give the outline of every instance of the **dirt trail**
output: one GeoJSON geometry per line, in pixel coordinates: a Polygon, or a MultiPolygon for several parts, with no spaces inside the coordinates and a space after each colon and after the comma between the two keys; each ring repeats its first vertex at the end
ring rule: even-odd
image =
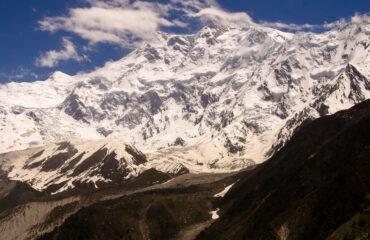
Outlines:
{"type": "Polygon", "coordinates": [[[149,203],[145,208],[141,210],[140,214],[141,220],[139,221],[139,225],[140,231],[142,235],[143,240],[150,240],[150,237],[149,230],[148,226],[146,222],[146,214],[149,208],[151,207],[152,203],[149,203]]]}
{"type": "Polygon", "coordinates": [[[119,193],[111,194],[107,194],[100,197],[99,201],[111,200],[114,199],[125,196],[129,196],[134,194],[141,193],[154,190],[167,189],[173,189],[189,187],[191,186],[212,183],[221,180],[234,175],[239,172],[233,172],[231,173],[211,173],[189,174],[185,174],[174,178],[165,183],[153,185],[148,187],[136,190],[128,191],[120,191],[119,193]]]}
{"type": "Polygon", "coordinates": [[[205,222],[200,223],[193,225],[190,226],[180,231],[180,233],[172,240],[194,240],[197,235],[203,230],[211,225],[215,220],[212,219],[205,222]]]}

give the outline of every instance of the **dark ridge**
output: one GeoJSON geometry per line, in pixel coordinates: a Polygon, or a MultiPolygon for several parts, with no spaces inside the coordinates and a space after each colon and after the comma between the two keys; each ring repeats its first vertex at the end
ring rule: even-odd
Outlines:
{"type": "Polygon", "coordinates": [[[78,150],[68,143],[65,144],[67,145],[60,145],[59,150],[61,147],[61,150],[67,149],[67,152],[58,153],[58,154],[52,156],[46,160],[45,160],[41,169],[41,171],[47,172],[54,171],[61,167],[66,161],[75,155],[78,151],[78,150]]]}
{"type": "Polygon", "coordinates": [[[201,104],[203,108],[205,108],[209,105],[213,103],[218,101],[219,100],[217,96],[213,94],[207,93],[203,93],[201,96],[201,104]]]}
{"type": "Polygon", "coordinates": [[[84,118],[89,118],[89,114],[87,110],[86,111],[86,107],[83,102],[80,101],[79,96],[73,93],[66,98],[61,107],[62,109],[64,106],[64,110],[67,115],[71,116],[76,120],[80,120],[87,123],[89,122],[84,118]]]}
{"type": "Polygon", "coordinates": [[[227,138],[225,143],[224,145],[225,149],[226,147],[230,153],[235,154],[244,150],[244,147],[242,146],[237,145],[232,143],[229,138],[227,138]]]}
{"type": "Polygon", "coordinates": [[[294,129],[293,134],[293,135],[299,131],[301,129],[306,126],[314,120],[310,118],[306,118],[308,119],[303,120],[301,124],[294,129]]]}
{"type": "Polygon", "coordinates": [[[54,239],[67,239],[71,240],[76,239],[138,239],[145,239],[142,226],[146,226],[148,235],[153,240],[160,240],[173,239],[182,228],[208,220],[210,216],[211,204],[209,199],[205,193],[169,193],[161,195],[148,193],[111,200],[98,202],[88,207],[82,209],[65,220],[63,224],[52,231],[38,238],[39,240],[54,239]]]}
{"type": "Polygon", "coordinates": [[[48,216],[47,217],[43,224],[44,227],[53,226],[53,224],[57,221],[61,221],[65,215],[74,211],[78,206],[78,201],[75,201],[62,206],[58,206],[52,210],[48,216]]]}
{"type": "Polygon", "coordinates": [[[0,169],[0,199],[1,199],[7,196],[14,188],[16,184],[16,182],[9,179],[8,176],[7,172],[5,172],[0,169]]]}
{"type": "Polygon", "coordinates": [[[329,106],[325,105],[326,104],[321,104],[318,110],[317,110],[321,117],[322,116],[326,116],[329,112],[329,106]]]}
{"type": "Polygon", "coordinates": [[[369,80],[356,69],[353,65],[349,64],[348,64],[346,68],[346,72],[347,72],[352,84],[352,82],[357,80],[362,81],[365,83],[365,88],[368,90],[370,90],[370,84],[369,80]]]}
{"type": "Polygon", "coordinates": [[[128,171],[129,170],[120,168],[118,160],[114,157],[116,157],[116,153],[112,152],[104,158],[103,163],[103,164],[100,168],[99,172],[104,178],[112,180],[112,184],[118,184],[123,182],[124,181],[124,177],[128,175],[128,171]]]}
{"type": "Polygon", "coordinates": [[[48,186],[45,190],[45,192],[49,193],[53,193],[55,192],[64,186],[68,181],[69,180],[56,184],[52,184],[48,186]]]}
{"type": "Polygon", "coordinates": [[[108,150],[106,149],[108,148],[102,148],[97,151],[77,166],[72,174],[72,176],[76,176],[85,171],[91,167],[102,161],[106,155],[108,150]]]}
{"type": "Polygon", "coordinates": [[[170,46],[174,46],[176,44],[183,45],[187,45],[188,43],[182,40],[180,37],[176,36],[171,38],[170,38],[167,45],[170,46]]]}
{"type": "Polygon", "coordinates": [[[171,179],[171,175],[156,170],[156,169],[151,168],[138,175],[138,176],[128,181],[125,185],[126,188],[131,189],[135,189],[144,188],[152,185],[158,183],[162,183],[167,181],[171,179]]]}
{"type": "Polygon", "coordinates": [[[158,113],[162,104],[162,101],[158,94],[155,91],[151,90],[142,95],[138,100],[138,101],[140,104],[149,102],[149,109],[151,113],[153,115],[158,113]]]}
{"type": "Polygon", "coordinates": [[[186,103],[187,101],[187,96],[183,93],[179,91],[174,91],[176,92],[172,92],[169,96],[169,98],[171,98],[176,99],[174,100],[178,103],[182,102],[186,103]]]}
{"type": "Polygon", "coordinates": [[[147,162],[147,159],[145,155],[139,151],[135,149],[131,146],[130,145],[126,145],[125,149],[129,154],[133,156],[134,160],[134,163],[138,165],[147,162]]]}
{"type": "Polygon", "coordinates": [[[6,197],[0,199],[0,219],[3,217],[7,216],[7,210],[9,210],[19,205],[24,204],[28,202],[34,201],[43,197],[47,195],[46,193],[40,192],[34,189],[26,183],[15,181],[15,186],[6,197]]]}
{"type": "Polygon", "coordinates": [[[189,169],[185,167],[185,166],[181,164],[181,169],[177,172],[174,174],[172,175],[174,176],[178,176],[190,173],[189,169]]]}
{"type": "Polygon", "coordinates": [[[99,127],[101,128],[97,128],[96,131],[105,137],[106,137],[113,133],[113,130],[108,130],[103,127],[99,127]]]}
{"type": "MultiPolygon", "coordinates": [[[[229,192],[222,200],[219,207],[222,209],[219,220],[197,237],[197,239],[231,239],[235,240],[248,239],[285,239],[289,240],[312,239],[322,240],[326,239],[358,214],[367,211],[370,207],[370,167],[369,163],[370,149],[370,99],[350,109],[317,119],[298,130],[284,147],[266,162],[245,175],[229,192]]],[[[363,228],[352,235],[342,234],[338,239],[368,239],[370,232],[370,219],[363,221],[363,228]],[[349,238],[345,236],[354,236],[349,238]]]]}
{"type": "Polygon", "coordinates": [[[88,189],[92,190],[95,189],[95,184],[92,182],[87,180],[83,181],[79,180],[76,180],[71,183],[75,186],[75,188],[80,190],[83,189],[88,189]]]}
{"type": "Polygon", "coordinates": [[[184,146],[185,144],[185,140],[184,140],[180,137],[178,137],[175,139],[174,146],[184,146]]]}
{"type": "MultiPolygon", "coordinates": [[[[51,232],[46,234],[36,239],[66,239],[70,240],[77,239],[146,239],[159,240],[174,239],[180,230],[205,221],[209,221],[212,208],[213,195],[225,186],[235,181],[238,177],[235,175],[229,178],[220,180],[216,182],[185,187],[181,185],[179,186],[167,189],[156,189],[114,199],[96,202],[93,204],[82,208],[68,218],[58,227],[51,232]]],[[[94,190],[98,195],[116,193],[129,190],[141,189],[158,183],[162,183],[167,181],[172,177],[167,174],[158,171],[154,169],[149,169],[141,174],[137,177],[127,181],[124,185],[98,190],[94,190]]],[[[74,182],[81,187],[93,187],[93,183],[79,182],[74,182]]],[[[85,192],[88,198],[94,198],[92,189],[85,192]]],[[[64,215],[62,209],[57,209],[57,216],[64,215]]]]}
{"type": "Polygon", "coordinates": [[[27,164],[22,168],[25,169],[31,169],[36,168],[42,165],[42,164],[45,159],[44,159],[42,160],[41,160],[37,162],[35,162],[31,164],[27,164]]]}
{"type": "Polygon", "coordinates": [[[44,151],[45,150],[42,150],[38,152],[31,156],[30,159],[34,159],[42,155],[44,151]]]}
{"type": "Polygon", "coordinates": [[[67,166],[66,166],[61,169],[61,173],[64,173],[68,171],[74,167],[82,158],[84,156],[85,152],[84,152],[80,154],[69,162],[67,166]]]}
{"type": "Polygon", "coordinates": [[[156,60],[160,60],[163,58],[160,55],[160,54],[155,48],[150,46],[149,44],[144,50],[145,51],[144,55],[147,60],[152,63],[156,61],[156,60]]]}
{"type": "Polygon", "coordinates": [[[65,141],[66,142],[61,142],[56,144],[60,146],[59,147],[58,146],[57,151],[60,151],[68,148],[72,146],[70,143],[65,141]]]}

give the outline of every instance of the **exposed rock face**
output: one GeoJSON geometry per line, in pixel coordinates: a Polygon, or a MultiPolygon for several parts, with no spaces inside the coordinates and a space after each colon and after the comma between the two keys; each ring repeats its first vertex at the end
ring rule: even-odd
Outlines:
{"type": "MultiPolygon", "coordinates": [[[[230,171],[229,166],[237,167],[233,159],[247,159],[258,163],[264,161],[283,145],[304,121],[330,114],[370,98],[370,68],[369,15],[362,15],[358,21],[349,23],[340,28],[319,34],[304,32],[294,34],[263,27],[256,24],[245,28],[233,28],[214,23],[191,35],[175,35],[159,33],[156,42],[145,44],[117,62],[112,62],[90,73],[80,74],[73,77],[57,72],[48,81],[25,84],[12,83],[0,86],[0,134],[8,138],[0,140],[0,151],[4,152],[31,147],[71,138],[120,138],[149,154],[151,161],[167,161],[166,151],[173,154],[173,166],[182,165],[191,171],[230,171]],[[187,143],[181,147],[172,145],[178,136],[187,143]]],[[[52,159],[50,166],[59,166],[59,160],[52,159]]],[[[114,166],[107,158],[107,164],[114,166]]],[[[245,161],[239,161],[241,168],[245,161]]]]}
{"type": "Polygon", "coordinates": [[[88,117],[89,117],[89,115],[84,104],[79,100],[79,96],[74,94],[69,95],[64,102],[65,109],[64,107],[64,109],[65,113],[71,116],[76,120],[82,120],[86,122],[87,122],[85,118],[88,117]]]}
{"type": "Polygon", "coordinates": [[[148,107],[149,112],[153,115],[157,114],[161,107],[162,102],[160,98],[156,92],[154,91],[149,91],[140,97],[138,103],[141,104],[146,104],[148,105],[147,109],[148,107]]]}
{"type": "Polygon", "coordinates": [[[176,139],[174,143],[175,146],[184,146],[185,145],[185,141],[181,138],[180,137],[176,138],[176,139]]]}

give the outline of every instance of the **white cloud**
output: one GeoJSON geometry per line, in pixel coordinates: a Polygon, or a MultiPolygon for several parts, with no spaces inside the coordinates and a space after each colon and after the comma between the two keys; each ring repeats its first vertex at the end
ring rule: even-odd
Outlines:
{"type": "MultiPolygon", "coordinates": [[[[71,8],[66,16],[47,17],[38,22],[41,30],[53,32],[62,30],[74,33],[80,37],[89,41],[90,46],[101,42],[117,44],[125,48],[135,48],[143,41],[151,41],[155,35],[154,33],[164,27],[168,27],[175,26],[185,28],[189,26],[187,20],[192,19],[198,19],[204,24],[211,21],[218,22],[228,25],[239,25],[254,24],[251,18],[246,12],[235,12],[233,13],[223,10],[215,0],[171,0],[166,4],[138,0],[134,1],[126,0],[84,0],[91,6],[83,8],[71,8]],[[177,11],[180,13],[175,16],[171,15],[171,11],[177,11]]],[[[313,30],[319,28],[330,28],[334,24],[314,25],[306,24],[302,25],[281,23],[282,22],[261,22],[262,25],[274,28],[291,30],[295,31],[306,30],[313,30]]]]}
{"type": "Polygon", "coordinates": [[[266,27],[281,29],[284,29],[294,31],[311,30],[313,30],[317,28],[318,27],[317,25],[305,24],[301,25],[295,24],[288,24],[280,22],[261,22],[260,24],[266,27]]]}
{"type": "Polygon", "coordinates": [[[94,0],[90,0],[91,8],[80,8],[70,9],[68,16],[54,17],[48,17],[39,22],[41,30],[53,32],[60,30],[72,32],[94,44],[101,42],[115,43],[127,48],[137,47],[137,43],[143,40],[149,40],[153,38],[153,33],[161,27],[167,27],[183,24],[179,22],[173,23],[164,17],[168,11],[168,6],[162,4],[137,1],[130,5],[127,1],[114,0],[105,2],[94,0]]]}
{"type": "Polygon", "coordinates": [[[187,1],[181,0],[171,0],[170,2],[174,8],[175,7],[176,7],[186,11],[186,10],[194,12],[194,10],[200,11],[201,10],[205,8],[214,7],[220,8],[219,4],[216,1],[212,0],[205,0],[201,1],[197,0],[185,0],[187,1]]]}
{"type": "Polygon", "coordinates": [[[268,27],[285,30],[296,31],[305,31],[324,30],[331,29],[333,28],[342,26],[342,25],[347,23],[348,22],[344,19],[340,19],[340,20],[330,23],[325,23],[321,25],[304,24],[298,25],[300,24],[288,24],[280,22],[267,22],[263,21],[259,23],[266,27],[268,27]]]}
{"type": "Polygon", "coordinates": [[[361,14],[357,12],[356,12],[354,16],[351,18],[351,22],[354,23],[360,23],[369,24],[370,22],[370,12],[365,14],[361,14]]]}
{"type": "Polygon", "coordinates": [[[192,17],[199,17],[202,21],[206,23],[210,21],[213,21],[228,25],[237,25],[241,26],[247,24],[252,24],[253,20],[249,17],[249,15],[243,12],[232,13],[228,12],[216,7],[211,7],[203,9],[202,9],[197,13],[189,15],[192,17]]]}
{"type": "Polygon", "coordinates": [[[28,69],[21,67],[20,67],[15,70],[13,70],[9,73],[0,72],[0,78],[6,79],[7,80],[2,82],[19,80],[23,80],[28,78],[30,81],[30,79],[34,80],[39,78],[39,76],[35,73],[28,69]]]}
{"type": "Polygon", "coordinates": [[[54,67],[58,65],[60,61],[64,61],[68,60],[73,59],[77,61],[82,61],[83,57],[79,56],[77,52],[76,53],[75,45],[67,38],[63,38],[63,49],[59,51],[52,50],[44,53],[38,58],[37,57],[36,62],[35,61],[36,66],[49,67],[54,67]]]}
{"type": "MultiPolygon", "coordinates": [[[[190,23],[194,24],[194,20],[199,21],[200,26],[206,24],[212,21],[221,23],[225,25],[233,25],[242,26],[255,24],[249,15],[244,12],[228,12],[222,9],[216,0],[170,0],[165,4],[140,0],[81,0],[89,4],[89,7],[79,8],[72,8],[68,10],[68,14],[62,16],[46,17],[39,22],[39,28],[44,31],[54,32],[59,31],[66,31],[75,34],[83,39],[87,40],[89,44],[81,48],[84,52],[93,50],[97,43],[105,43],[116,44],[124,48],[136,48],[144,41],[149,42],[155,40],[156,35],[155,32],[164,29],[164,27],[177,27],[190,29],[190,23]]],[[[56,66],[61,60],[74,59],[80,62],[81,58],[77,53],[71,41],[63,39],[65,50],[59,51],[49,51],[37,60],[38,66],[56,66]]],[[[344,19],[333,23],[326,23],[322,25],[317,25],[305,24],[301,25],[278,22],[260,22],[259,24],[269,27],[285,30],[296,31],[311,31],[319,29],[330,29],[346,22],[344,19]]],[[[352,21],[356,21],[359,17],[354,17],[352,21]]],[[[194,28],[199,29],[199,26],[194,28]]]]}
{"type": "Polygon", "coordinates": [[[245,13],[230,14],[230,16],[220,8],[216,1],[212,0],[171,0],[166,4],[162,4],[157,2],[121,0],[85,0],[91,7],[69,9],[68,14],[63,16],[46,17],[39,22],[39,28],[44,31],[54,32],[62,30],[74,33],[80,37],[89,41],[90,46],[99,43],[110,43],[117,44],[125,48],[135,48],[143,41],[153,41],[154,33],[164,27],[178,27],[185,28],[189,26],[185,19],[194,18],[200,18],[203,22],[208,18],[212,20],[221,20],[226,21],[222,18],[228,18],[236,19],[241,16],[246,17],[245,13]],[[171,16],[171,11],[177,11],[183,14],[180,16],[171,16]]]}
{"type": "Polygon", "coordinates": [[[183,22],[179,20],[176,19],[172,21],[176,26],[183,28],[185,28],[189,26],[189,24],[185,22],[183,22]]]}
{"type": "Polygon", "coordinates": [[[85,1],[89,3],[93,6],[105,8],[114,7],[128,7],[126,6],[130,5],[130,0],[95,0],[87,0],[85,1]]]}

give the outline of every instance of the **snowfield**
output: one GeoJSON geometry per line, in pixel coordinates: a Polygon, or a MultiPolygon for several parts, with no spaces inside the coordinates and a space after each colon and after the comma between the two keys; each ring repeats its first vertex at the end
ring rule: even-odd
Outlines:
{"type": "MultiPolygon", "coordinates": [[[[69,76],[60,72],[54,73],[48,80],[29,83],[11,83],[0,86],[0,152],[6,152],[49,144],[66,139],[77,138],[101,140],[119,139],[136,147],[147,154],[150,166],[169,173],[189,172],[220,172],[235,171],[264,161],[276,151],[281,148],[299,126],[315,118],[347,108],[370,97],[370,39],[370,15],[362,15],[361,21],[351,22],[342,27],[318,34],[309,32],[287,33],[255,24],[248,27],[240,28],[212,24],[191,35],[174,35],[158,32],[156,42],[146,43],[117,62],[109,62],[93,72],[69,76]]],[[[19,170],[13,179],[23,179],[23,170],[19,170]]],[[[44,174],[42,181],[47,181],[49,172],[44,174]]],[[[136,173],[138,169],[132,168],[130,172],[136,173]]],[[[19,162],[10,163],[17,167],[19,162]]],[[[36,181],[34,185],[43,184],[36,181]]]]}

